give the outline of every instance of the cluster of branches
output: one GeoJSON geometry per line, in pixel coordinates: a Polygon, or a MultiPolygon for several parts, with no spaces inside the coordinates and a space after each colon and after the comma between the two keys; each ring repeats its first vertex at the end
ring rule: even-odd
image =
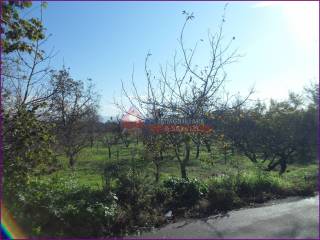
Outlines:
{"type": "MultiPolygon", "coordinates": [[[[194,18],[193,14],[188,13],[184,11],[185,19],[179,38],[179,51],[175,53],[171,64],[160,65],[159,74],[157,75],[153,74],[147,63],[152,54],[147,55],[145,60],[146,94],[141,94],[138,90],[134,78],[134,70],[132,74],[132,93],[129,93],[122,82],[122,92],[128,102],[141,113],[142,118],[150,117],[154,118],[171,117],[182,117],[192,119],[203,118],[207,118],[219,112],[219,115],[227,111],[238,107],[245,103],[253,92],[253,88],[244,99],[234,95],[230,95],[225,89],[225,84],[227,77],[225,67],[230,64],[235,62],[241,57],[236,50],[232,50],[231,46],[235,38],[233,37],[225,44],[223,32],[223,28],[225,23],[225,7],[218,31],[214,34],[208,33],[208,42],[210,55],[206,65],[200,67],[193,61],[197,50],[198,42],[189,50],[185,45],[185,32],[188,25],[194,18]]],[[[180,164],[182,177],[187,178],[186,167],[190,158],[191,142],[195,142],[199,153],[200,144],[205,144],[210,151],[209,137],[196,134],[182,133],[184,134],[168,134],[161,140],[166,139],[166,144],[174,149],[175,157],[180,164]]],[[[115,104],[124,112],[126,112],[125,104],[116,102],[115,104]]],[[[156,153],[154,158],[159,158],[156,153]]]]}

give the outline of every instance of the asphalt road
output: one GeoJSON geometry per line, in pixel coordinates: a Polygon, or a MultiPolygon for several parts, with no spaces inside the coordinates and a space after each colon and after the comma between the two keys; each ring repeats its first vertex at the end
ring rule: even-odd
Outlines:
{"type": "Polygon", "coordinates": [[[226,215],[222,216],[217,215],[202,219],[188,219],[169,224],[155,231],[143,233],[140,237],[153,238],[166,238],[170,237],[181,238],[230,238],[234,237],[251,238],[265,237],[280,238],[318,238],[319,234],[319,196],[303,199],[288,199],[277,202],[270,202],[263,206],[255,208],[242,209],[228,212],[226,215]]]}

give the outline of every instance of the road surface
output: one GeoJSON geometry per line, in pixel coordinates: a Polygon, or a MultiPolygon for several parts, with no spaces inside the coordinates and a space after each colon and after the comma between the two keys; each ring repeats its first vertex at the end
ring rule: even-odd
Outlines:
{"type": "Polygon", "coordinates": [[[170,237],[179,238],[232,238],[232,237],[243,238],[247,237],[252,238],[264,237],[281,238],[318,238],[319,222],[319,196],[303,199],[289,199],[274,203],[268,203],[261,207],[237,210],[229,212],[223,216],[212,216],[202,219],[188,219],[169,224],[155,231],[143,233],[140,237],[153,238],[166,238],[170,237]]]}

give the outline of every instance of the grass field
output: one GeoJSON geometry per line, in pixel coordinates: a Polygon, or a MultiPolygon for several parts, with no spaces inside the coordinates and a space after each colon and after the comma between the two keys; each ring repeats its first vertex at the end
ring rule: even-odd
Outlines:
{"type": "MultiPolygon", "coordinates": [[[[128,148],[124,145],[113,146],[111,160],[108,156],[108,148],[97,144],[91,148],[89,147],[82,150],[77,159],[76,165],[73,169],[69,168],[67,159],[64,155],[59,157],[59,161],[61,169],[49,175],[43,176],[43,178],[49,178],[54,176],[61,177],[69,176],[71,173],[78,180],[80,184],[95,189],[101,189],[104,183],[103,176],[103,172],[106,165],[110,163],[121,162],[128,165],[132,164],[132,158],[130,153],[134,148],[137,152],[134,158],[134,164],[137,169],[143,168],[146,173],[153,177],[155,170],[152,161],[143,158],[142,144],[131,144],[128,148]],[[120,152],[117,157],[117,150],[120,152]]],[[[223,155],[218,153],[218,149],[213,149],[213,154],[208,153],[205,149],[201,149],[200,154],[198,159],[195,158],[195,148],[192,149],[190,161],[187,168],[189,178],[195,178],[203,180],[222,175],[227,175],[239,173],[243,174],[258,170],[257,168],[246,156],[228,154],[226,163],[223,155]]],[[[281,179],[291,184],[296,184],[310,180],[315,181],[318,171],[318,165],[314,163],[306,165],[289,164],[286,173],[281,176],[281,179]]],[[[171,159],[165,159],[161,166],[160,181],[171,176],[180,177],[180,168],[177,160],[171,157],[171,159]]],[[[275,170],[272,175],[279,176],[275,170]]]]}

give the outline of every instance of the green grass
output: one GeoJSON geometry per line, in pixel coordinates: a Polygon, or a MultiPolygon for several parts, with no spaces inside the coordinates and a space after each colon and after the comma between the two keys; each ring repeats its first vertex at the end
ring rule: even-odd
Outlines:
{"type": "MultiPolygon", "coordinates": [[[[108,149],[98,144],[92,148],[88,147],[82,150],[77,159],[74,169],[69,168],[66,156],[60,156],[59,160],[62,166],[60,170],[49,175],[43,176],[45,178],[49,178],[55,175],[63,177],[72,174],[77,178],[80,184],[96,189],[103,187],[103,174],[104,166],[109,163],[114,163],[121,161],[124,165],[131,164],[131,153],[132,149],[136,149],[136,154],[134,159],[135,165],[138,169],[144,169],[144,171],[152,176],[154,175],[154,167],[153,162],[143,159],[143,147],[140,142],[139,145],[131,144],[128,148],[122,145],[112,147],[112,156],[109,160],[108,153],[108,149]],[[117,149],[119,149],[119,156],[117,157],[117,149]]],[[[247,174],[249,180],[251,176],[257,170],[256,166],[244,156],[236,155],[233,156],[229,155],[225,164],[223,154],[218,154],[215,148],[213,156],[204,149],[206,148],[201,148],[199,159],[195,159],[195,148],[192,148],[191,157],[187,169],[188,177],[204,180],[217,176],[224,175],[247,174]]],[[[306,166],[292,165],[289,164],[287,171],[283,176],[276,178],[282,184],[286,184],[292,186],[299,184],[303,184],[307,181],[311,181],[316,182],[318,168],[318,164],[311,164],[306,166]]],[[[180,177],[180,168],[177,160],[173,158],[167,158],[165,162],[161,165],[160,181],[172,176],[180,177]]],[[[278,172],[272,172],[273,176],[278,176],[278,172]]]]}

